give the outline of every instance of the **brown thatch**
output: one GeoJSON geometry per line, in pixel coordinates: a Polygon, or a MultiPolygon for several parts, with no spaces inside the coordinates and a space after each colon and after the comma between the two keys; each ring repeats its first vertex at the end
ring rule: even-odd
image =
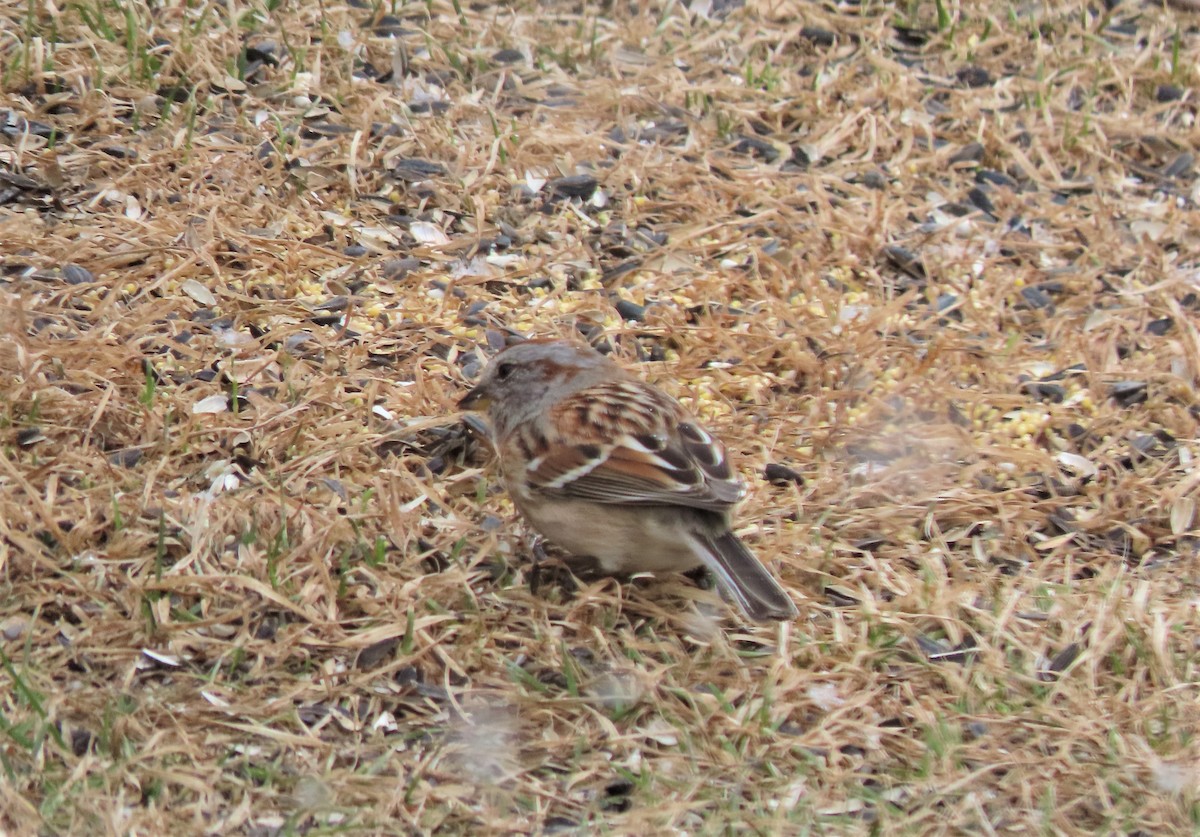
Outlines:
{"type": "Polygon", "coordinates": [[[1195,833],[1198,808],[1197,376],[1200,368],[1195,19],[1154,5],[828,4],[737,2],[586,4],[45,4],[0,1],[0,827],[12,833],[843,833],[1195,833]],[[780,628],[744,626],[716,594],[682,578],[578,579],[551,571],[531,587],[528,543],[485,450],[453,407],[486,356],[517,334],[584,334],[684,400],[726,439],[751,487],[741,532],[795,594],[802,618],[780,628]]]}

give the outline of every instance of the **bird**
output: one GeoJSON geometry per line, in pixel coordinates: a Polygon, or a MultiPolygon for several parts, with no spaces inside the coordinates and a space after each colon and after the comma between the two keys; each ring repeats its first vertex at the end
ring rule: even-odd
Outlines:
{"type": "Polygon", "coordinates": [[[523,517],[547,540],[577,556],[593,558],[606,574],[687,571],[704,565],[748,619],[758,622],[792,620],[799,612],[787,592],[732,530],[734,508],[745,494],[745,486],[733,469],[723,444],[670,395],[636,376],[607,356],[575,340],[529,339],[507,347],[490,360],[474,387],[458,402],[461,409],[486,412],[505,487],[523,517]]]}

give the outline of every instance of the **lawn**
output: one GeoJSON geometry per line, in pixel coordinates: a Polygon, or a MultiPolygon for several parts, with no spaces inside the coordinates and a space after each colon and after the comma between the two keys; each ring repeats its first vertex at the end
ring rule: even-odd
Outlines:
{"type": "Polygon", "coordinates": [[[1200,406],[1200,187],[1195,156],[1200,19],[1185,3],[816,3],[722,0],[585,3],[150,2],[0,0],[0,830],[12,834],[1195,834],[1200,828],[1200,406]],[[455,407],[490,355],[529,335],[586,338],[680,399],[725,440],[749,489],[737,530],[791,591],[801,615],[789,625],[748,625],[716,591],[683,576],[576,577],[556,564],[533,571],[529,535],[503,491],[487,445],[455,407]]]}

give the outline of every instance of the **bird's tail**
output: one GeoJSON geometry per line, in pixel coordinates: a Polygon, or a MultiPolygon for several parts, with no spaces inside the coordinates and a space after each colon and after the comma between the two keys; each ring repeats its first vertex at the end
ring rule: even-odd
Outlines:
{"type": "Polygon", "coordinates": [[[746,616],[753,621],[790,620],[798,616],[798,610],[788,595],[767,569],[731,531],[717,536],[697,534],[705,565],[716,575],[722,587],[735,601],[746,616]]]}

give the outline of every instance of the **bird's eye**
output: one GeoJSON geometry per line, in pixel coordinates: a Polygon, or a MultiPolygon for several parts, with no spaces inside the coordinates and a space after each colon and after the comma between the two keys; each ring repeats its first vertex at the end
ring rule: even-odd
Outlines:
{"type": "Polygon", "coordinates": [[[509,378],[515,369],[515,365],[511,363],[501,363],[497,368],[496,374],[498,379],[503,381],[509,378]]]}

